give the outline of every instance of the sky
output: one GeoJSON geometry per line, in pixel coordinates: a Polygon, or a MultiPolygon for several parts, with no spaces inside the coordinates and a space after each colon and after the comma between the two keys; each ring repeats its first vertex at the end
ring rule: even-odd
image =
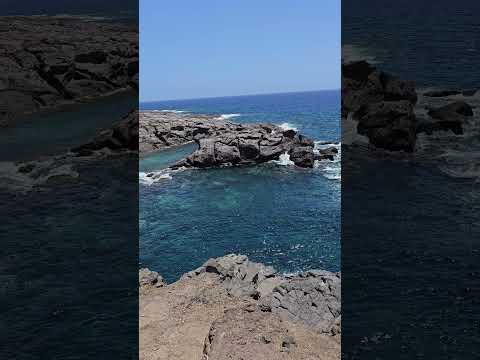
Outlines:
{"type": "Polygon", "coordinates": [[[340,0],[203,0],[178,0],[172,1],[140,0],[140,102],[148,101],[302,91],[340,88],[341,25],[340,0]]]}

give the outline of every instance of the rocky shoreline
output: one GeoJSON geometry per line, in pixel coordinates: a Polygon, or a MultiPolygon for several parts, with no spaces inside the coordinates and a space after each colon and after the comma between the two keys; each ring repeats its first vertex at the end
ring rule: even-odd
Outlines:
{"type": "Polygon", "coordinates": [[[293,275],[280,274],[271,267],[250,261],[246,256],[230,254],[223,257],[208,260],[203,266],[185,274],[176,283],[166,284],[161,276],[155,272],[145,269],[139,270],[140,318],[140,359],[197,359],[201,360],[244,359],[274,360],[279,359],[340,359],[341,318],[341,274],[318,270],[313,270],[293,275]]]}
{"type": "Polygon", "coordinates": [[[0,105],[0,125],[7,126],[22,116],[40,111],[52,109],[62,105],[86,101],[127,89],[138,89],[138,32],[135,24],[118,23],[66,16],[10,16],[0,18],[0,31],[7,35],[0,40],[0,71],[0,89],[2,93],[0,105]]]}
{"type": "Polygon", "coordinates": [[[316,160],[332,160],[338,151],[334,146],[320,150],[315,150],[313,140],[291,129],[285,129],[272,124],[239,124],[216,116],[162,111],[141,111],[139,118],[139,151],[143,155],[192,142],[197,144],[198,148],[195,152],[171,167],[175,168],[202,168],[228,166],[238,166],[253,165],[279,159],[283,154],[288,155],[290,160],[299,167],[312,168],[316,160]]]}
{"type": "Polygon", "coordinates": [[[376,149],[382,149],[386,151],[412,153],[416,150],[416,145],[419,134],[431,134],[438,131],[450,131],[457,136],[463,134],[466,126],[474,115],[474,110],[465,100],[479,93],[475,90],[427,90],[422,93],[418,92],[413,81],[406,81],[378,69],[365,61],[356,61],[342,64],[342,126],[344,134],[348,133],[348,139],[342,139],[342,143],[348,146],[355,142],[369,145],[376,149]],[[445,99],[440,105],[432,105],[439,103],[438,99],[445,99]]]}

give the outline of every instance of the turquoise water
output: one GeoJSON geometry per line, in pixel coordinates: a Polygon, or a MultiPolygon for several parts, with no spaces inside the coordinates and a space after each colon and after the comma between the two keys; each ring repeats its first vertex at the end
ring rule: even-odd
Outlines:
{"type": "Polygon", "coordinates": [[[49,111],[35,114],[8,127],[2,129],[0,133],[0,161],[25,161],[34,160],[40,157],[61,154],[76,146],[81,145],[89,141],[97,134],[100,129],[109,128],[114,123],[118,121],[136,107],[137,96],[132,92],[127,91],[103,98],[91,103],[62,106],[54,111],[49,111]]]}
{"type": "MultiPolygon", "coordinates": [[[[200,265],[209,258],[234,252],[248,255],[253,260],[273,265],[280,271],[291,272],[314,268],[340,270],[340,163],[321,163],[315,169],[300,169],[271,163],[255,167],[200,170],[191,170],[173,173],[154,184],[140,183],[140,266],[146,266],[159,272],[169,281],[173,281],[186,272],[200,265]]],[[[271,122],[291,126],[319,141],[339,141],[340,91],[317,92],[194,100],[141,104],[141,108],[161,110],[167,109],[214,114],[239,114],[231,120],[242,122],[271,122]]],[[[155,154],[140,161],[140,172],[164,169],[166,164],[174,162],[194,149],[190,146],[155,154]]]]}

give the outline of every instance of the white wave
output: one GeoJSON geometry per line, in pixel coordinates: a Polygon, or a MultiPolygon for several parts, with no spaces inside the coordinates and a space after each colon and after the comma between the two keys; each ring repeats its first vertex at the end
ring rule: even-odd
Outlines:
{"type": "Polygon", "coordinates": [[[314,153],[319,154],[320,150],[326,149],[331,147],[335,147],[339,152],[334,156],[334,160],[316,160],[314,164],[314,168],[321,172],[322,175],[328,179],[333,180],[341,180],[341,143],[337,142],[315,141],[314,146],[314,153]]]}
{"type": "Polygon", "coordinates": [[[295,162],[291,161],[290,156],[286,151],[285,153],[280,155],[279,160],[273,160],[274,163],[281,166],[291,166],[295,164],[293,163],[295,162]]]}
{"type": "Polygon", "coordinates": [[[285,131],[289,130],[293,130],[297,132],[299,130],[291,124],[286,122],[279,125],[279,127],[283,129],[285,131]]]}
{"type": "Polygon", "coordinates": [[[173,110],[165,109],[163,110],[154,110],[152,111],[159,112],[174,113],[178,113],[177,114],[188,112],[187,111],[179,110],[173,110]]]}
{"type": "Polygon", "coordinates": [[[222,120],[226,120],[232,118],[241,116],[241,114],[235,113],[231,114],[224,114],[220,115],[217,119],[222,120]]]}
{"type": "Polygon", "coordinates": [[[158,171],[160,172],[139,172],[139,182],[144,185],[148,185],[149,186],[155,183],[167,180],[171,180],[172,178],[171,174],[168,172],[162,171],[158,171]]]}

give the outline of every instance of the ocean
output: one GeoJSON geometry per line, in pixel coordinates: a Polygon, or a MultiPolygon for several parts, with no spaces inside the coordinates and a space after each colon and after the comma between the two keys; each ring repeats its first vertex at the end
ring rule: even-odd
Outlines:
{"type": "MultiPolygon", "coordinates": [[[[230,253],[246,254],[252,260],[271,265],[281,272],[295,272],[310,269],[340,270],[340,158],[333,162],[321,162],[313,169],[301,169],[281,163],[269,163],[254,167],[193,170],[168,174],[162,181],[152,184],[140,180],[140,267],[147,267],[158,272],[169,282],[177,280],[182,274],[199,266],[208,259],[230,253]]],[[[239,122],[268,122],[295,129],[319,142],[339,143],[340,139],[340,90],[230,97],[141,103],[141,110],[166,110],[218,115],[239,122]]],[[[143,172],[162,169],[192,151],[194,147],[190,145],[182,148],[160,152],[140,160],[140,179],[143,172]]]]}

